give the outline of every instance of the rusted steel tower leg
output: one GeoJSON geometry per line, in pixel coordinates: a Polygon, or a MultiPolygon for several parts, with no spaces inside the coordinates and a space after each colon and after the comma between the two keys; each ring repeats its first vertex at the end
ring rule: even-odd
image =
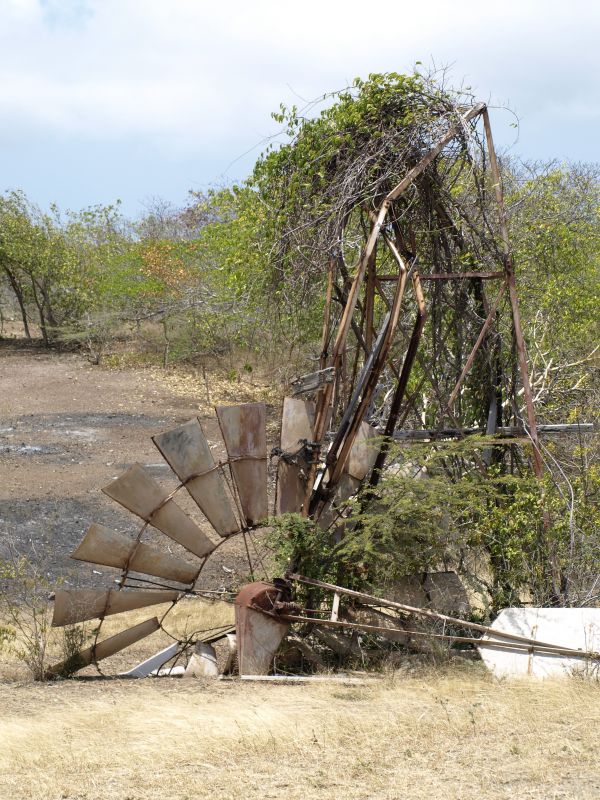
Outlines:
{"type": "Polygon", "coordinates": [[[540,450],[532,392],[528,372],[526,347],[522,331],[519,307],[514,273],[514,269],[499,169],[492,136],[487,107],[482,113],[497,204],[504,257],[505,278],[509,293],[520,370],[527,412],[529,432],[533,446],[533,464],[535,475],[540,479],[543,474],[543,463],[540,450]]]}

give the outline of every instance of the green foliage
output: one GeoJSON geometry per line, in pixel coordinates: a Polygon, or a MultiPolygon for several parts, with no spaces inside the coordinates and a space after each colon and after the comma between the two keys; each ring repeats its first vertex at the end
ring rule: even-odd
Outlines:
{"type": "Polygon", "coordinates": [[[600,544],[600,471],[596,464],[570,476],[570,493],[550,475],[541,483],[528,474],[521,476],[503,474],[497,467],[484,475],[477,466],[490,441],[477,437],[464,442],[442,443],[432,448],[422,445],[396,451],[394,467],[387,472],[375,491],[367,487],[351,502],[341,538],[299,515],[287,515],[274,520],[269,542],[280,574],[289,568],[318,579],[377,592],[391,591],[401,577],[457,567],[491,612],[526,602],[542,605],[555,602],[555,572],[563,577],[562,591],[567,602],[575,605],[593,602],[599,594],[595,590],[600,544]]]}
{"type": "Polygon", "coordinates": [[[57,208],[52,206],[50,213],[44,214],[20,192],[11,192],[0,199],[0,269],[18,301],[26,333],[32,324],[38,324],[45,344],[49,344],[60,338],[61,331],[78,320],[97,303],[99,279],[106,259],[113,252],[118,236],[114,231],[118,218],[115,207],[89,209],[77,214],[71,214],[63,221],[57,208]]]}
{"type": "Polygon", "coordinates": [[[322,581],[333,577],[330,571],[330,561],[334,547],[332,538],[328,532],[318,527],[312,519],[304,517],[298,514],[286,514],[271,519],[268,540],[269,546],[273,549],[275,570],[282,575],[288,569],[296,570],[312,577],[318,576],[322,581]]]}
{"type": "MultiPolygon", "coordinates": [[[[339,580],[343,571],[344,583],[347,587],[357,589],[364,588],[366,575],[364,567],[365,558],[360,558],[358,562],[351,564],[346,557],[346,552],[341,552],[333,532],[320,527],[312,520],[297,514],[285,514],[271,520],[267,543],[272,552],[274,574],[283,575],[288,569],[318,580],[334,583],[339,580]]],[[[315,588],[302,585],[297,588],[297,598],[308,607],[315,607],[328,595],[315,588]]]]}
{"type": "Polygon", "coordinates": [[[69,677],[87,664],[81,658],[81,652],[87,644],[90,635],[85,625],[69,625],[62,629],[62,658],[63,670],[58,677],[69,677]]]}
{"type": "Polygon", "coordinates": [[[286,108],[283,104],[273,118],[285,126],[285,132],[290,141],[277,149],[269,148],[256,164],[253,179],[264,201],[275,214],[271,215],[270,224],[280,228],[286,228],[303,220],[324,224],[338,199],[334,188],[345,165],[355,165],[361,170],[360,187],[365,194],[346,198],[355,205],[372,198],[373,187],[388,185],[400,175],[390,173],[387,135],[391,133],[398,152],[392,162],[400,168],[400,156],[408,143],[401,134],[410,137],[416,124],[431,117],[432,111],[446,111],[449,106],[449,96],[418,75],[386,74],[371,74],[367,81],[356,78],[352,87],[330,97],[334,102],[313,118],[301,118],[296,107],[286,108]],[[364,161],[365,148],[373,149],[372,156],[364,161]]]}
{"type": "Polygon", "coordinates": [[[569,410],[572,420],[594,411],[594,401],[586,409],[586,392],[598,378],[599,358],[569,366],[589,357],[600,341],[600,172],[596,166],[579,165],[571,167],[554,167],[523,176],[517,169],[506,176],[510,186],[509,201],[513,210],[511,228],[515,248],[526,333],[533,365],[533,380],[540,379],[551,361],[539,399],[548,413],[559,412],[564,420],[565,409],[569,410]]]}

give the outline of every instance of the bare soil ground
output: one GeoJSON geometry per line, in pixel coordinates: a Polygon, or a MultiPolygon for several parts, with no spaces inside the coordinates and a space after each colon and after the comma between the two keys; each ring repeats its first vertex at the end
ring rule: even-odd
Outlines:
{"type": "MultiPolygon", "coordinates": [[[[219,448],[221,442],[215,417],[207,400],[205,383],[171,372],[146,369],[105,369],[91,365],[78,355],[56,353],[6,340],[0,342],[0,556],[7,555],[9,549],[26,554],[42,565],[49,582],[64,578],[68,585],[106,585],[112,571],[74,562],[69,556],[92,521],[135,534],[140,522],[102,494],[101,489],[134,462],[144,464],[155,478],[173,488],[177,481],[151,441],[151,436],[200,415],[207,438],[219,448]]],[[[276,394],[266,386],[229,383],[216,377],[208,382],[213,402],[235,403],[255,399],[269,398],[270,430],[274,433],[277,427],[276,394]]],[[[220,548],[203,574],[206,585],[220,585],[235,573],[223,570],[247,571],[247,560],[242,557],[240,542],[234,541],[220,548]]],[[[201,525],[205,525],[193,503],[186,503],[185,492],[181,492],[177,500],[201,525]]]]}

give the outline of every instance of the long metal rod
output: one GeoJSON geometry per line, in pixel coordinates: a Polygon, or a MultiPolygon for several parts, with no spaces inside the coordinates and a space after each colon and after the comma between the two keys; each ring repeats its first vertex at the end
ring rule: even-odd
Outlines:
{"type": "MultiPolygon", "coordinates": [[[[340,620],[320,619],[298,615],[283,615],[267,613],[271,616],[290,622],[310,623],[322,626],[341,628],[349,628],[374,633],[397,633],[404,634],[407,638],[418,637],[429,639],[447,640],[455,642],[474,644],[478,646],[504,649],[525,650],[531,653],[537,651],[542,654],[551,655],[555,654],[575,657],[596,659],[600,658],[600,654],[589,651],[584,651],[557,645],[550,645],[539,642],[535,639],[525,638],[521,641],[517,642],[510,641],[504,642],[474,637],[467,637],[449,634],[440,634],[424,631],[414,631],[398,628],[371,625],[340,620]]],[[[494,634],[503,635],[501,631],[495,631],[494,634]]]]}
{"type": "MultiPolygon", "coordinates": [[[[464,428],[417,429],[396,431],[392,436],[396,441],[425,441],[443,438],[450,438],[486,434],[486,428],[482,427],[464,428]]],[[[573,424],[543,424],[538,426],[538,434],[585,433],[593,432],[595,428],[593,423],[578,423],[573,424]]],[[[516,437],[523,438],[527,433],[521,426],[499,426],[493,435],[486,438],[503,437],[516,437]]]]}
{"type": "Polygon", "coordinates": [[[338,454],[335,449],[329,450],[332,457],[328,462],[330,469],[330,477],[327,484],[327,489],[331,490],[338,482],[348,457],[351,448],[363,420],[386,359],[399,319],[402,300],[406,283],[407,268],[402,271],[402,277],[397,288],[387,324],[384,329],[384,337],[371,369],[359,404],[349,426],[338,454]]]}
{"type": "Polygon", "coordinates": [[[363,393],[375,362],[380,352],[385,339],[390,318],[390,313],[388,313],[385,318],[380,332],[373,348],[368,355],[355,386],[353,393],[350,399],[331,446],[332,452],[337,452],[343,441],[351,421],[353,415],[363,393]]]}
{"type": "Polygon", "coordinates": [[[376,458],[370,477],[370,484],[373,488],[378,484],[386,458],[390,448],[394,431],[398,421],[401,405],[403,401],[427,316],[427,313],[419,282],[419,275],[415,272],[412,276],[418,303],[418,312],[414,327],[404,360],[400,376],[392,401],[389,414],[384,433],[384,438],[376,458]]]}
{"type": "Polygon", "coordinates": [[[454,273],[435,273],[425,274],[421,276],[422,281],[439,280],[454,280],[474,279],[491,280],[505,278],[505,273],[500,271],[492,272],[482,272],[472,271],[474,272],[454,273]]]}
{"type": "MultiPolygon", "coordinates": [[[[398,609],[403,612],[442,621],[460,626],[467,629],[476,630],[497,637],[504,638],[522,643],[529,644],[531,640],[519,635],[497,630],[491,627],[457,618],[427,609],[411,606],[353,590],[343,587],[309,578],[293,573],[286,577],[299,582],[347,595],[363,601],[367,601],[371,604],[398,609]]],[[[541,642],[536,642],[539,646],[556,647],[555,643],[541,642]]]]}
{"type": "MultiPolygon", "coordinates": [[[[351,327],[359,346],[365,354],[365,356],[368,356],[368,349],[360,327],[356,320],[352,320],[352,324],[351,327]]],[[[388,358],[387,365],[398,380],[399,377],[399,372],[390,358],[388,358]]],[[[340,303],[345,303],[345,299],[341,288],[335,285],[334,289],[340,303]]],[[[377,282],[378,278],[376,276],[376,289],[381,295],[379,286],[377,282]]],[[[359,300],[357,306],[362,313],[362,307],[359,300]]],[[[376,339],[376,332],[373,328],[373,334],[376,339]]],[[[389,309],[389,303],[387,303],[388,311],[389,309]]]]}
{"type": "Polygon", "coordinates": [[[323,370],[327,365],[328,348],[331,318],[331,305],[335,265],[335,259],[331,258],[329,262],[327,287],[324,314],[320,359],[320,369],[323,370]]]}

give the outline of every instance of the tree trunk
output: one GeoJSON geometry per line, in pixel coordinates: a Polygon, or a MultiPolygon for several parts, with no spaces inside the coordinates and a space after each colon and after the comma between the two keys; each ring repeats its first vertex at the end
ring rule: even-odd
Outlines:
{"type": "Polygon", "coordinates": [[[34,299],[35,304],[37,308],[40,321],[40,327],[44,344],[47,348],[49,345],[49,341],[44,312],[43,306],[39,299],[35,282],[32,278],[32,288],[34,299]]]}
{"type": "Polygon", "coordinates": [[[5,264],[4,269],[12,289],[18,302],[22,319],[25,335],[28,340],[32,339],[29,327],[23,292],[22,288],[16,277],[5,264]]]}

